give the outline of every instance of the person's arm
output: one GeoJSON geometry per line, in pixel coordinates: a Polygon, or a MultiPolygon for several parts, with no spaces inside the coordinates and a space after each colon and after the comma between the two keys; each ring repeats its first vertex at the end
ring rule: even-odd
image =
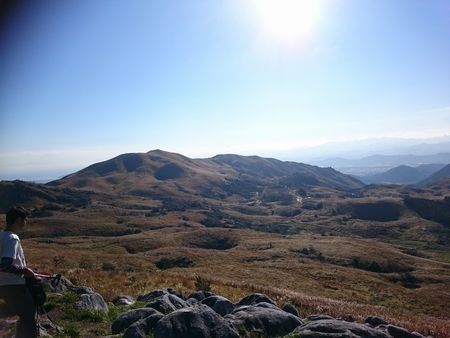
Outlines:
{"type": "Polygon", "coordinates": [[[13,263],[13,259],[9,257],[2,257],[1,261],[0,262],[0,271],[3,272],[7,272],[20,275],[24,275],[25,278],[30,278],[35,279],[36,277],[33,271],[27,267],[21,268],[13,263]]]}
{"type": "Polygon", "coordinates": [[[22,275],[26,278],[37,279],[33,271],[25,266],[21,267],[13,263],[14,259],[17,254],[18,248],[20,245],[19,239],[17,237],[13,237],[3,242],[2,255],[0,262],[0,271],[7,272],[15,274],[22,275]]]}
{"type": "Polygon", "coordinates": [[[13,263],[13,258],[9,257],[3,257],[1,258],[0,267],[0,271],[5,272],[7,272],[17,274],[21,274],[21,275],[25,273],[26,268],[21,268],[13,263]]]}

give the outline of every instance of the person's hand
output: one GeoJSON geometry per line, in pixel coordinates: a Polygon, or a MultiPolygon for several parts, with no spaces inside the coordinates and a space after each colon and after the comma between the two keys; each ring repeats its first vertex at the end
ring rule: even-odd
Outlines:
{"type": "Polygon", "coordinates": [[[36,275],[34,274],[33,270],[29,268],[25,268],[24,273],[25,274],[23,274],[26,279],[38,279],[36,275]]]}

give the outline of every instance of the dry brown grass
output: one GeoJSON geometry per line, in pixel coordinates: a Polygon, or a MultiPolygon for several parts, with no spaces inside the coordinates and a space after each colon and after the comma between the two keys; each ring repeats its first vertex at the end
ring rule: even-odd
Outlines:
{"type": "MultiPolygon", "coordinates": [[[[397,222],[382,224],[378,222],[362,222],[332,214],[332,208],[339,200],[332,196],[324,210],[305,210],[298,218],[286,219],[276,216],[263,216],[239,215],[247,222],[285,222],[302,229],[298,235],[284,235],[241,229],[206,228],[200,223],[205,216],[205,210],[175,211],[149,216],[146,210],[131,210],[98,205],[94,208],[72,212],[56,212],[54,216],[32,220],[28,234],[36,237],[23,240],[28,263],[44,271],[62,272],[77,284],[91,286],[109,300],[120,294],[138,295],[159,287],[172,287],[186,293],[194,291],[194,274],[212,278],[212,291],[236,301],[251,292],[261,292],[269,295],[279,304],[290,302],[297,306],[302,316],[321,313],[339,317],[351,316],[360,322],[370,315],[379,315],[398,325],[435,337],[446,337],[449,328],[450,279],[449,250],[435,250],[435,238],[427,232],[432,225],[408,214],[397,222]],[[377,273],[353,268],[348,263],[355,257],[368,262],[383,264],[396,262],[414,269],[411,273],[420,279],[420,288],[409,289],[394,281],[398,274],[377,273]],[[404,221],[412,229],[418,229],[417,234],[400,233],[408,240],[392,236],[385,241],[352,237],[352,231],[389,228],[401,229],[404,221]],[[193,262],[193,266],[162,271],[156,268],[155,263],[163,258],[185,257],[193,262]],[[234,244],[227,250],[206,250],[203,244],[212,238],[225,238],[234,244]],[[108,231],[132,228],[142,232],[118,236],[108,236],[108,231]],[[418,248],[421,257],[405,254],[404,248],[418,248]],[[65,236],[50,237],[55,230],[62,231],[65,236]],[[88,236],[95,231],[106,231],[102,236],[88,236]],[[64,257],[58,264],[55,257],[64,257]],[[304,248],[315,253],[305,254],[304,248]],[[105,272],[106,262],[111,264],[105,272]]],[[[137,198],[126,200],[127,204],[147,203],[137,198]]],[[[316,201],[326,198],[322,190],[317,192],[316,201]]],[[[215,201],[218,206],[226,208],[231,206],[215,201]]],[[[148,208],[159,204],[148,201],[148,208]]],[[[232,207],[239,206],[240,201],[234,201],[232,207]]],[[[237,217],[240,213],[227,211],[237,217]]]]}
{"type": "MultiPolygon", "coordinates": [[[[369,315],[376,315],[387,319],[390,323],[404,327],[411,331],[415,331],[425,335],[430,335],[436,338],[448,337],[450,330],[450,320],[380,306],[335,300],[331,299],[274,287],[262,286],[247,282],[241,282],[208,276],[212,281],[212,291],[226,297],[235,302],[252,292],[264,293],[269,296],[280,306],[286,303],[290,303],[296,306],[301,316],[305,317],[315,314],[326,314],[338,318],[351,318],[362,323],[369,315]]],[[[109,272],[94,270],[75,269],[67,271],[66,276],[77,284],[91,286],[108,300],[120,294],[126,294],[136,296],[161,287],[173,287],[187,295],[195,290],[195,274],[168,271],[157,273],[141,273],[109,272]]]]}

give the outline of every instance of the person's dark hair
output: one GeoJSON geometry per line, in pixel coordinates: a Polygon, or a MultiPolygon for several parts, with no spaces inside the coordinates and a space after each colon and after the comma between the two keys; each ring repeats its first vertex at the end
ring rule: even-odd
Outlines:
{"type": "Polygon", "coordinates": [[[6,217],[6,222],[7,226],[14,224],[16,220],[20,217],[20,218],[24,219],[30,214],[22,207],[13,207],[7,212],[6,217]]]}

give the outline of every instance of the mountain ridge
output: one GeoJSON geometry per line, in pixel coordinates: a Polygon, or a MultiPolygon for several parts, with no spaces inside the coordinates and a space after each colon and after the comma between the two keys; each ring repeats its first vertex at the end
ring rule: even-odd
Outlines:
{"type": "Polygon", "coordinates": [[[446,164],[425,164],[417,167],[413,167],[405,165],[401,165],[388,170],[382,173],[370,175],[359,177],[360,180],[368,184],[416,184],[432,175],[443,168],[446,164]]]}
{"type": "MultiPolygon", "coordinates": [[[[223,194],[229,184],[239,182],[252,183],[254,192],[259,191],[263,185],[277,185],[282,184],[292,187],[306,189],[315,186],[320,186],[338,190],[350,190],[362,187],[363,183],[356,179],[330,168],[323,168],[306,164],[256,156],[247,156],[232,154],[217,155],[211,158],[199,159],[192,159],[177,153],[172,153],[160,150],[153,150],[146,153],[132,153],[122,154],[111,159],[93,164],[81,170],[54,181],[47,183],[48,186],[56,186],[72,188],[93,190],[101,192],[112,192],[129,193],[137,190],[142,191],[154,191],[168,189],[180,185],[187,191],[193,193],[207,189],[223,194]]],[[[176,187],[177,193],[181,190],[176,187]]]]}
{"type": "Polygon", "coordinates": [[[450,179],[450,164],[447,164],[447,165],[427,178],[420,182],[419,183],[420,186],[426,185],[435,184],[441,181],[449,181],[450,179]]]}

